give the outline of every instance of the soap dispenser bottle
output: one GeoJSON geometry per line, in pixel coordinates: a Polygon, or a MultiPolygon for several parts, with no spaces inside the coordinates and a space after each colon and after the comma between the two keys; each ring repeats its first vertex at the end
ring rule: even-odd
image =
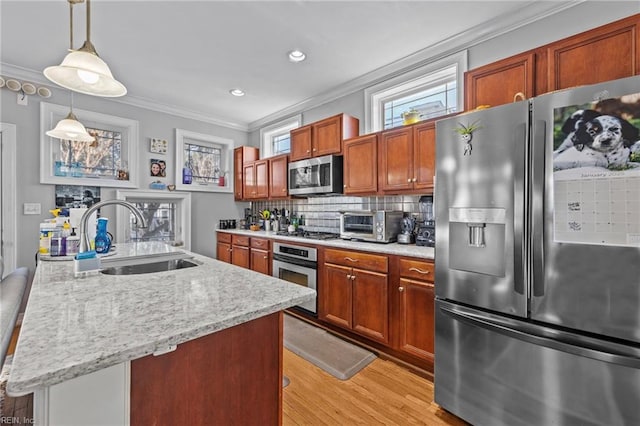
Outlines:
{"type": "Polygon", "coordinates": [[[107,232],[108,218],[99,218],[97,222],[97,230],[95,238],[95,249],[96,253],[108,253],[110,249],[111,245],[111,240],[107,232]]]}

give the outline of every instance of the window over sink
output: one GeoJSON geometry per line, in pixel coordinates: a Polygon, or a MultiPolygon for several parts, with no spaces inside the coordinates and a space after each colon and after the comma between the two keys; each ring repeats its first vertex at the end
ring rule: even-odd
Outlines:
{"type": "Polygon", "coordinates": [[[47,136],[45,132],[52,128],[69,113],[69,107],[41,102],[40,133],[41,152],[40,165],[40,183],[47,184],[80,185],[129,188],[137,188],[137,159],[138,121],[110,115],[74,108],[74,112],[89,134],[95,137],[94,142],[84,142],[61,140],[47,136]]]}

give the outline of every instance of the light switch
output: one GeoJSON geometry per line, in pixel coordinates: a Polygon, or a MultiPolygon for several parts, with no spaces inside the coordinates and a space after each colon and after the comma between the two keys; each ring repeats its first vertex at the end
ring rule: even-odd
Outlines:
{"type": "Polygon", "coordinates": [[[23,206],[23,214],[26,215],[40,215],[41,213],[41,204],[39,203],[24,203],[23,206]]]}

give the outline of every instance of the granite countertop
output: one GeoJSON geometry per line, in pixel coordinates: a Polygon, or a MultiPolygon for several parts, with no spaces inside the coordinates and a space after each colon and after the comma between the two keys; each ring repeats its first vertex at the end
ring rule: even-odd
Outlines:
{"type": "Polygon", "coordinates": [[[36,270],[7,387],[8,394],[18,396],[120,363],[139,358],[200,337],[312,300],[315,296],[314,290],[160,243],[117,244],[112,260],[162,253],[184,252],[193,256],[200,266],[171,271],[133,275],[107,275],[98,273],[82,278],[74,278],[73,261],[40,262],[36,270]]]}
{"type": "Polygon", "coordinates": [[[338,239],[324,240],[318,240],[293,236],[279,235],[275,232],[259,231],[254,231],[238,229],[218,229],[217,232],[224,232],[241,235],[246,235],[252,237],[261,237],[294,242],[304,243],[313,245],[378,253],[405,256],[417,258],[429,259],[433,260],[435,256],[433,247],[416,246],[415,244],[406,244],[390,243],[386,244],[380,243],[373,243],[338,239]]]}

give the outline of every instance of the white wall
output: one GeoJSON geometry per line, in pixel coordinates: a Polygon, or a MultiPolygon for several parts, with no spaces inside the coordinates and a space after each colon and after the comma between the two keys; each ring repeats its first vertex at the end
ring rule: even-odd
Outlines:
{"type": "MultiPolygon", "coordinates": [[[[17,266],[29,266],[32,273],[35,267],[35,257],[38,247],[39,222],[52,216],[47,211],[55,206],[54,185],[40,185],[39,166],[40,138],[39,119],[40,97],[29,96],[27,107],[16,104],[16,93],[2,89],[0,93],[0,122],[12,123],[17,126],[17,223],[18,232],[17,251],[17,266]],[[42,215],[23,215],[23,203],[42,203],[42,215]]],[[[141,176],[139,189],[147,190],[152,179],[148,174],[150,159],[161,156],[149,153],[149,139],[153,137],[169,140],[169,152],[161,157],[167,161],[167,178],[162,180],[167,184],[174,183],[175,128],[183,129],[233,139],[236,146],[246,145],[248,141],[246,132],[139,108],[100,98],[75,94],[73,107],[128,118],[139,121],[138,164],[141,176]]],[[[192,226],[191,247],[192,251],[215,258],[215,227],[220,219],[237,218],[242,216],[243,210],[249,203],[235,203],[231,194],[192,192],[192,226]]],[[[55,89],[51,84],[54,95],[45,102],[69,106],[69,91],[55,89]]],[[[115,198],[115,189],[101,188],[101,199],[115,198]]],[[[103,209],[103,214],[115,221],[115,207],[103,209]]],[[[115,223],[110,223],[110,230],[115,233],[115,223]]]]}

